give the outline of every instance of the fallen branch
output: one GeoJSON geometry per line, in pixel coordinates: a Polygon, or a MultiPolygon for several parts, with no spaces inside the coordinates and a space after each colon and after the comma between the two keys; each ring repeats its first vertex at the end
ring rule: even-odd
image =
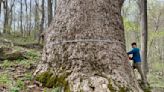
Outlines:
{"type": "Polygon", "coordinates": [[[26,52],[24,51],[14,51],[13,49],[5,47],[1,47],[0,50],[0,60],[12,60],[23,59],[27,59],[27,57],[25,55],[26,52]]]}

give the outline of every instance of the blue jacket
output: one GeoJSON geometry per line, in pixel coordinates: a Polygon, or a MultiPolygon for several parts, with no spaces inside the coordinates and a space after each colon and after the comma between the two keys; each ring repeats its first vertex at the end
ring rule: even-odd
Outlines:
{"type": "Polygon", "coordinates": [[[135,62],[133,63],[140,62],[141,62],[140,51],[140,49],[138,48],[133,48],[130,52],[126,53],[129,55],[132,54],[133,55],[132,60],[135,62]]]}

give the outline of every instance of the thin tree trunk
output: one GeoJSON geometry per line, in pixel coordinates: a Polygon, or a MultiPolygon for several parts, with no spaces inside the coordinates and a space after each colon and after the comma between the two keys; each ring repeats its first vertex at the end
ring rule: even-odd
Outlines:
{"type": "Polygon", "coordinates": [[[10,13],[10,17],[9,28],[10,32],[9,33],[11,32],[12,28],[13,17],[13,13],[12,9],[10,13]]]}
{"type": "Polygon", "coordinates": [[[35,24],[34,37],[35,40],[38,40],[39,36],[38,34],[39,28],[39,11],[38,13],[39,3],[38,5],[39,1],[37,0],[35,0],[35,24]]]}
{"type": "Polygon", "coordinates": [[[3,33],[8,34],[9,34],[9,27],[8,29],[9,23],[9,13],[8,0],[7,0],[4,2],[4,6],[5,12],[4,10],[5,14],[4,12],[5,16],[4,14],[5,19],[4,17],[5,21],[4,19],[4,24],[3,33]]]}
{"type": "Polygon", "coordinates": [[[147,49],[148,35],[148,31],[147,16],[147,0],[140,0],[140,7],[141,21],[141,52],[143,64],[143,68],[145,76],[146,76],[149,70],[148,66],[147,55],[147,49]]]}
{"type": "Polygon", "coordinates": [[[51,23],[52,19],[53,14],[52,16],[52,0],[48,0],[48,27],[51,23]]]}
{"type": "Polygon", "coordinates": [[[54,0],[54,17],[56,13],[57,1],[58,0],[54,0]]]}
{"type": "Polygon", "coordinates": [[[41,35],[44,29],[44,20],[45,16],[44,7],[44,0],[42,0],[42,16],[41,20],[40,29],[38,42],[39,44],[42,39],[42,44],[44,40],[43,35],[41,35]]]}
{"type": "Polygon", "coordinates": [[[20,5],[21,5],[20,9],[21,8],[20,20],[21,24],[20,22],[20,27],[21,35],[24,36],[23,27],[23,0],[21,0],[20,5]]]}
{"type": "Polygon", "coordinates": [[[47,31],[46,36],[46,44],[43,52],[42,61],[38,66],[37,71],[33,74],[35,75],[42,72],[47,71],[53,72],[55,77],[50,77],[55,79],[54,86],[59,86],[63,88],[64,92],[112,92],[110,91],[119,92],[143,92],[140,89],[132,71],[132,69],[128,62],[127,57],[125,43],[124,30],[123,23],[121,15],[121,9],[124,0],[58,0],[57,10],[55,15],[54,20],[47,31]]]}
{"type": "Polygon", "coordinates": [[[4,1],[0,0],[0,17],[1,15],[1,10],[2,2],[4,1]]]}
{"type": "Polygon", "coordinates": [[[25,35],[28,35],[28,31],[30,30],[28,26],[29,26],[28,11],[28,9],[27,0],[25,0],[25,4],[26,8],[25,7],[26,13],[26,19],[25,32],[26,30],[25,35]]]}
{"type": "MultiPolygon", "coordinates": [[[[16,22],[15,20],[16,16],[13,16],[14,21],[13,24],[13,33],[15,33],[16,29],[17,20],[16,22]]],[[[13,9],[13,15],[15,15],[15,6],[13,9]]],[[[18,26],[18,25],[17,24],[17,26],[18,26]]]]}
{"type": "Polygon", "coordinates": [[[30,30],[28,32],[29,37],[31,35],[32,25],[32,0],[30,0],[30,21],[29,28],[30,30]]]}
{"type": "Polygon", "coordinates": [[[5,0],[0,0],[0,17],[1,15],[2,9],[2,5],[5,6],[5,0]]]}
{"type": "Polygon", "coordinates": [[[9,33],[10,33],[12,29],[13,17],[13,9],[15,2],[15,0],[12,0],[12,4],[10,6],[9,14],[10,18],[9,21],[10,19],[9,24],[9,33]]]}

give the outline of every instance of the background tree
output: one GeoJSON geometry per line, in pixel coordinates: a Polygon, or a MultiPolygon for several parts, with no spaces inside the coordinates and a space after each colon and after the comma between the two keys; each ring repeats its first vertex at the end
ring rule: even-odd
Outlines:
{"type": "Polygon", "coordinates": [[[47,12],[48,10],[48,26],[49,26],[52,20],[53,15],[52,12],[52,0],[48,0],[48,5],[46,6],[48,6],[47,10],[48,8],[47,12]]]}
{"type": "Polygon", "coordinates": [[[20,25],[21,35],[24,36],[23,27],[23,0],[20,0],[20,25]]]}
{"type": "Polygon", "coordinates": [[[141,25],[140,23],[141,27],[141,54],[142,52],[141,56],[142,54],[143,68],[144,72],[145,76],[146,76],[149,70],[148,66],[147,55],[147,50],[148,36],[148,29],[147,14],[147,0],[139,0],[141,18],[141,25]]]}
{"type": "Polygon", "coordinates": [[[8,0],[4,1],[4,9],[5,9],[4,13],[5,21],[4,19],[4,24],[3,33],[9,33],[8,27],[9,23],[8,25],[9,19],[9,11],[8,0]]]}
{"type": "Polygon", "coordinates": [[[39,38],[38,43],[40,43],[41,39],[43,41],[44,40],[42,36],[41,35],[44,29],[44,20],[45,16],[44,7],[44,2],[45,4],[44,0],[42,0],[42,15],[40,27],[39,38]]]}

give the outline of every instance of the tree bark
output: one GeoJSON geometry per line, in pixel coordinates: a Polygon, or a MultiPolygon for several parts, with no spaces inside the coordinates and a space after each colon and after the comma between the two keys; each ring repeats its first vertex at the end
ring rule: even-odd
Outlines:
{"type": "Polygon", "coordinates": [[[52,16],[52,0],[48,0],[48,27],[51,23],[52,19],[53,14],[52,16]]]}
{"type": "Polygon", "coordinates": [[[29,29],[30,29],[28,33],[29,37],[31,35],[32,25],[32,0],[30,0],[30,20],[28,21],[30,21],[29,25],[29,29]]]}
{"type": "Polygon", "coordinates": [[[15,2],[15,0],[10,1],[13,3],[10,4],[9,17],[10,17],[9,22],[9,27],[8,25],[9,29],[9,33],[10,33],[12,29],[13,17],[13,9],[15,2]]]}
{"type": "Polygon", "coordinates": [[[37,40],[39,39],[39,33],[38,35],[39,31],[39,10],[38,12],[39,6],[39,1],[37,0],[35,0],[35,24],[34,35],[34,39],[37,40]]]}
{"type": "Polygon", "coordinates": [[[54,17],[56,13],[57,1],[58,0],[54,0],[54,17]]]}
{"type": "Polygon", "coordinates": [[[21,0],[20,4],[21,8],[20,6],[21,10],[20,14],[21,12],[20,17],[20,23],[21,21],[20,26],[20,31],[22,36],[24,37],[23,26],[23,0],[21,0]]]}
{"type": "Polygon", "coordinates": [[[25,31],[25,35],[28,36],[30,36],[28,34],[29,30],[32,30],[30,29],[29,28],[29,22],[28,11],[28,7],[27,0],[25,0],[25,6],[26,16],[26,20],[25,31]]]}
{"type": "Polygon", "coordinates": [[[142,57],[141,55],[143,63],[143,68],[145,76],[146,76],[149,70],[148,66],[147,55],[147,49],[148,35],[148,31],[147,16],[147,0],[140,0],[140,7],[141,21],[141,53],[142,57]]]}
{"type": "Polygon", "coordinates": [[[42,39],[42,44],[44,40],[42,36],[43,35],[41,35],[44,29],[44,20],[45,16],[44,7],[44,0],[42,0],[42,16],[41,20],[40,29],[39,36],[38,43],[40,43],[42,39]]]}
{"type": "Polygon", "coordinates": [[[5,1],[4,2],[4,7],[5,11],[4,12],[4,16],[5,17],[4,20],[5,18],[4,23],[3,33],[7,34],[5,33],[9,34],[9,27],[8,29],[9,23],[9,13],[8,0],[7,0],[5,1]]]}
{"type": "MultiPolygon", "coordinates": [[[[46,34],[46,44],[44,48],[43,53],[42,60],[38,66],[36,71],[35,71],[34,75],[38,75],[48,70],[53,70],[54,75],[58,76],[59,80],[61,78],[68,82],[69,88],[70,91],[64,91],[67,92],[109,92],[113,91],[116,92],[120,91],[130,92],[128,91],[137,92],[142,92],[138,85],[131,67],[127,59],[125,43],[124,30],[123,23],[121,15],[121,8],[124,0],[58,0],[56,14],[53,21],[46,34]]],[[[61,86],[66,87],[65,84],[61,86]]]]}

